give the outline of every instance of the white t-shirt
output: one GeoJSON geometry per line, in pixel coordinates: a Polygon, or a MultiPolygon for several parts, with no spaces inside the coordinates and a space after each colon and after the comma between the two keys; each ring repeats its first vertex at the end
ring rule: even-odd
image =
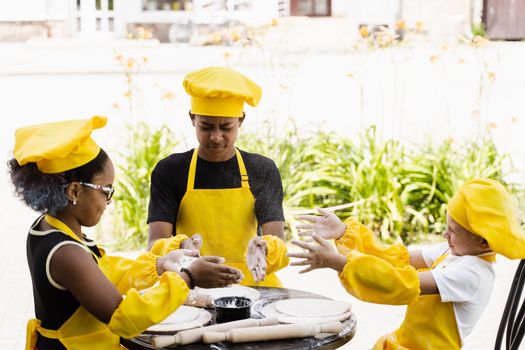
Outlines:
{"type": "Polygon", "coordinates": [[[495,273],[493,264],[482,259],[477,256],[468,255],[466,256],[457,256],[450,254],[449,247],[447,242],[442,245],[422,248],[421,253],[428,267],[432,266],[433,262],[443,254],[449,253],[447,257],[432,270],[432,274],[438,288],[442,302],[452,302],[453,306],[459,333],[462,343],[464,343],[465,339],[472,331],[487,305],[491,295],[495,279],[495,273]]]}

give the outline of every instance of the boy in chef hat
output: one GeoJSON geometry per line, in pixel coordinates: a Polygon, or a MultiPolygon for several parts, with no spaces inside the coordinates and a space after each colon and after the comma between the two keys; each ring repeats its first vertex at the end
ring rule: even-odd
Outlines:
{"type": "Polygon", "coordinates": [[[396,331],[380,338],[372,349],[460,349],[466,337],[470,334],[488,302],[493,288],[495,275],[493,265],[497,253],[512,259],[525,259],[525,234],[521,229],[514,213],[511,197],[499,182],[491,179],[474,179],[464,184],[447,205],[447,229],[444,233],[447,242],[439,246],[409,252],[402,244],[386,245],[379,243],[371,230],[352,219],[343,223],[331,212],[319,208],[320,216],[303,216],[299,218],[311,222],[297,226],[302,230],[301,235],[311,237],[317,244],[293,241],[298,246],[303,248],[305,252],[289,253],[290,257],[304,259],[291,264],[308,266],[300,273],[324,267],[336,270],[345,289],[356,298],[369,302],[396,305],[408,305],[404,321],[396,331]],[[325,239],[335,239],[337,250],[325,239]]]}
{"type": "Polygon", "coordinates": [[[220,255],[226,258],[226,264],[242,271],[245,279],[240,284],[276,287],[283,286],[274,273],[288,264],[284,234],[283,191],[279,170],[270,158],[236,149],[235,144],[239,130],[245,118],[244,104],[255,107],[261,98],[262,89],[244,74],[226,67],[207,67],[187,74],[182,83],[191,100],[190,119],[195,128],[198,147],[183,153],[175,153],[160,161],[152,173],[148,220],[149,226],[149,246],[152,252],[162,252],[179,241],[184,246],[192,244],[201,249],[201,255],[220,255]]]}

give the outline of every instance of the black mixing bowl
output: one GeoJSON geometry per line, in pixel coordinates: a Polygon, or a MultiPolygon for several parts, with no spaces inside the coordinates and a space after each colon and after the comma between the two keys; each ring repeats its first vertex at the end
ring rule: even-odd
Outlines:
{"type": "Polygon", "coordinates": [[[219,297],[212,302],[215,307],[216,313],[216,323],[221,323],[244,319],[250,318],[251,314],[251,310],[252,300],[249,298],[238,296],[219,297]]]}

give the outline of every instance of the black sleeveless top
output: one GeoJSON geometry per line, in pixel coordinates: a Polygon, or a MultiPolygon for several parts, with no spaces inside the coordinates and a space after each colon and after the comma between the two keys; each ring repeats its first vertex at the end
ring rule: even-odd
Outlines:
{"type": "MultiPolygon", "coordinates": [[[[71,293],[54,282],[49,274],[49,266],[52,255],[59,247],[65,244],[80,244],[76,240],[70,237],[60,230],[39,231],[35,229],[43,218],[41,215],[32,225],[28,235],[26,248],[28,264],[32,280],[33,292],[36,318],[40,320],[43,328],[52,330],[56,330],[62,326],[73,314],[80,306],[80,304],[71,293]]],[[[56,349],[66,349],[58,340],[46,338],[38,333],[37,347],[39,350],[56,349]]],[[[90,240],[84,237],[86,246],[97,256],[101,258],[101,253],[96,245],[90,240]]]]}

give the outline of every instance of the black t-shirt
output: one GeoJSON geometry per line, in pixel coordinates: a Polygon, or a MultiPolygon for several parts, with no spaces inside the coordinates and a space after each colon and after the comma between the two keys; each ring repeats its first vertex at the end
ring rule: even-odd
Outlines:
{"type": "MultiPolygon", "coordinates": [[[[151,177],[150,199],[148,211],[148,223],[159,221],[168,222],[173,224],[175,235],[175,226],[180,204],[186,191],[189,168],[193,150],[185,152],[173,154],[162,160],[156,165],[151,177]]],[[[282,183],[278,169],[272,160],[262,155],[240,151],[243,160],[248,174],[250,189],[255,198],[255,213],[259,226],[272,221],[284,221],[283,206],[282,208],[283,194],[282,183]]],[[[210,162],[198,157],[197,162],[195,180],[195,189],[210,189],[237,188],[241,187],[241,181],[237,157],[235,156],[229,160],[221,162],[210,162]]]]}

